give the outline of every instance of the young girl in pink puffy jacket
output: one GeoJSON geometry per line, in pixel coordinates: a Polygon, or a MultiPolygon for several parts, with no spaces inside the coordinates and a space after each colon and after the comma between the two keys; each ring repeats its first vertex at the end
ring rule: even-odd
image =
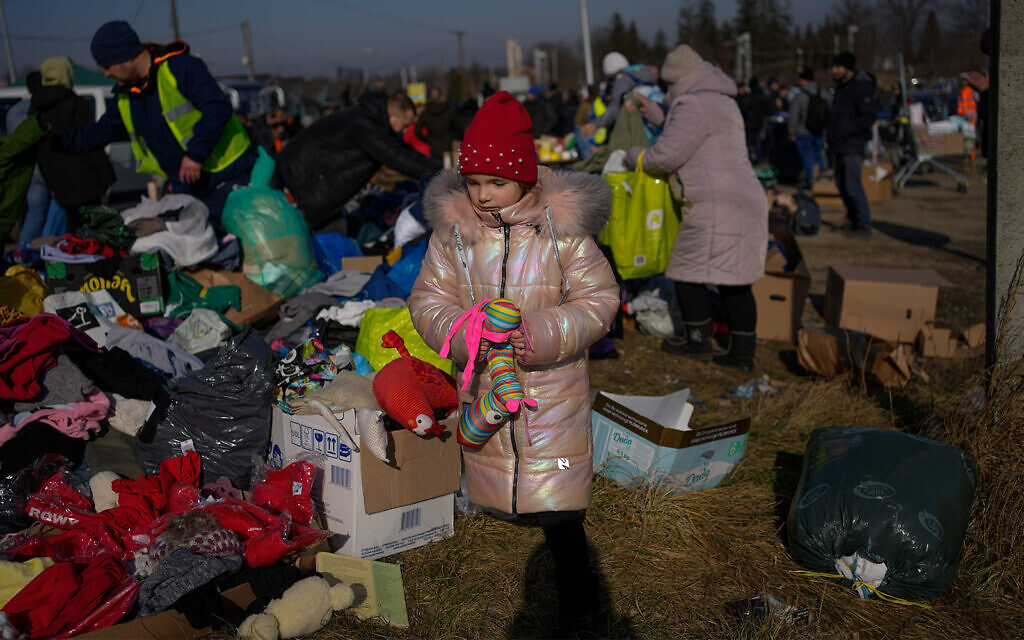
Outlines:
{"type": "MultiPolygon", "coordinates": [[[[510,516],[533,514],[538,518],[555,564],[561,634],[593,630],[597,608],[597,583],[589,562],[583,516],[591,497],[592,451],[587,353],[589,346],[606,334],[619,306],[619,291],[611,267],[592,237],[602,229],[610,212],[610,192],[600,176],[538,168],[530,119],[522,105],[505,92],[498,92],[483,105],[464,135],[457,168],[435,177],[424,196],[425,214],[433,232],[421,270],[408,302],[415,326],[427,344],[440,352],[453,325],[468,310],[488,299],[506,298],[522,310],[522,325],[507,338],[514,348],[515,369],[526,398],[536,402],[536,407],[523,406],[479,448],[462,447],[468,497],[476,506],[510,516]]],[[[490,344],[484,339],[478,352],[468,354],[462,325],[451,338],[451,355],[462,373],[472,357],[476,363],[468,390],[460,393],[465,403],[489,391],[492,384],[483,359],[490,344]]]]}

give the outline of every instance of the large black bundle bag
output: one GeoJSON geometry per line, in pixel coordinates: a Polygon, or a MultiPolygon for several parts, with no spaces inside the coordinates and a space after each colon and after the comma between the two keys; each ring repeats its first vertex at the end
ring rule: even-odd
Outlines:
{"type": "Polygon", "coordinates": [[[875,591],[901,598],[929,598],[945,590],[955,576],[961,548],[968,524],[976,483],[974,472],[961,452],[948,444],[899,432],[837,426],[815,429],[807,444],[799,483],[788,516],[787,526],[792,554],[804,565],[817,571],[840,574],[854,582],[863,598],[875,591]]]}
{"type": "Polygon", "coordinates": [[[249,489],[252,456],[264,456],[268,445],[274,393],[273,354],[268,344],[250,330],[246,330],[221,347],[203,368],[175,381],[147,422],[136,435],[136,447],[140,464],[146,474],[158,474],[161,461],[182,454],[182,443],[190,439],[201,457],[204,482],[213,482],[220,476],[226,476],[236,488],[249,489]]]}

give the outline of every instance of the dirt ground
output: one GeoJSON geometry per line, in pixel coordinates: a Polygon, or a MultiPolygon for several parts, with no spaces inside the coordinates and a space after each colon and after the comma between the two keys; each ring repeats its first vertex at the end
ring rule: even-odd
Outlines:
{"type": "MultiPolygon", "coordinates": [[[[959,330],[985,320],[985,279],[986,175],[970,173],[971,184],[966,193],[957,193],[954,179],[936,172],[913,178],[902,193],[885,202],[871,204],[874,233],[870,239],[853,239],[831,230],[843,222],[846,214],[841,206],[822,206],[823,227],[816,236],[798,236],[799,245],[812,277],[809,296],[802,318],[802,327],[824,327],[821,311],[829,265],[858,265],[933,268],[956,286],[940,289],[935,324],[959,330]]],[[[592,361],[591,378],[593,389],[640,395],[657,395],[688,386],[706,401],[728,393],[733,386],[753,376],[665,354],[658,349],[661,340],[629,329],[618,343],[619,359],[592,361]]],[[[806,381],[806,373],[797,368],[794,344],[781,342],[758,341],[756,375],[768,374],[772,379],[790,382],[806,381]]],[[[924,391],[954,388],[982,366],[980,359],[929,359],[918,362],[933,379],[924,391]]],[[[910,394],[922,392],[920,385],[907,389],[910,394]]],[[[915,419],[919,415],[895,417],[915,419]]]]}

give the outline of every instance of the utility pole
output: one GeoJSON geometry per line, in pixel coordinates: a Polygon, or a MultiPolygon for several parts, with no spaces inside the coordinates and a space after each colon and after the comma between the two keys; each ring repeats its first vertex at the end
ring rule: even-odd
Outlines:
{"type": "Polygon", "coordinates": [[[458,52],[458,58],[459,70],[462,71],[465,69],[465,56],[463,42],[463,37],[466,32],[463,30],[456,30],[455,34],[457,38],[458,52]]]}
{"type": "Polygon", "coordinates": [[[797,59],[796,72],[798,74],[802,73],[805,66],[804,63],[804,52],[802,48],[796,48],[797,59]]]}
{"type": "Polygon", "coordinates": [[[589,87],[595,83],[594,76],[590,37],[589,21],[586,0],[580,0],[580,4],[583,44],[583,51],[585,66],[586,83],[589,87]]]}
{"type": "Polygon", "coordinates": [[[992,0],[990,7],[991,41],[989,57],[988,174],[986,360],[987,367],[999,364],[1010,366],[1019,361],[1024,350],[1024,307],[1020,298],[1024,273],[1024,187],[1019,179],[1022,170],[1024,125],[1017,114],[1024,94],[1024,64],[1018,43],[1024,20],[1024,6],[1015,1],[992,0]]]}
{"type": "Polygon", "coordinates": [[[16,80],[12,50],[9,37],[4,9],[2,0],[0,0],[0,27],[2,27],[5,48],[8,64],[9,82],[14,83],[16,80]]]}
{"type": "Polygon", "coordinates": [[[859,30],[857,25],[847,25],[847,36],[848,50],[851,52],[855,52],[855,36],[859,30]]]}
{"type": "Polygon", "coordinates": [[[175,0],[170,0],[171,19],[174,38],[176,40],[180,39],[180,33],[175,0]]]}
{"type": "Polygon", "coordinates": [[[246,53],[244,61],[247,66],[248,78],[250,82],[255,82],[256,79],[254,70],[253,51],[250,22],[247,18],[242,24],[242,27],[246,53]]]}

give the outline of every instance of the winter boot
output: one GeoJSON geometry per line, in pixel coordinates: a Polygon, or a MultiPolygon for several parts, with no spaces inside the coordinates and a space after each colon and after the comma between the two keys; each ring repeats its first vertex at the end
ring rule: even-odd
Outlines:
{"type": "Polygon", "coordinates": [[[730,345],[728,353],[713,358],[715,363],[724,366],[738,369],[747,373],[753,371],[756,342],[756,332],[746,332],[732,331],[730,335],[730,345]]]}
{"type": "Polygon", "coordinates": [[[686,336],[670,336],[664,339],[660,346],[662,350],[676,355],[680,355],[703,361],[712,361],[713,353],[711,339],[711,328],[712,322],[710,318],[699,323],[685,322],[686,336]]]}

